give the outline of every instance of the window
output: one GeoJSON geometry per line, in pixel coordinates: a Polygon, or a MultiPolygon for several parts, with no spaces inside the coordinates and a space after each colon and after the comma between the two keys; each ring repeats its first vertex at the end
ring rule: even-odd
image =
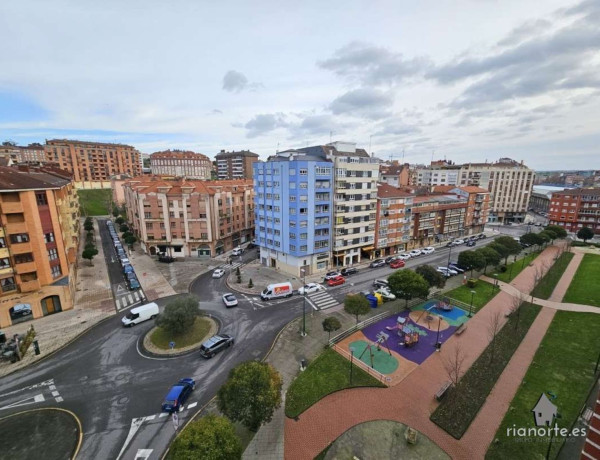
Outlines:
{"type": "Polygon", "coordinates": [[[149,222],[146,222],[145,225],[146,230],[152,230],[153,226],[153,223],[149,222]]]}
{"type": "Polygon", "coordinates": [[[289,211],[290,215],[296,215],[296,209],[294,208],[290,208],[289,211]]]}
{"type": "Polygon", "coordinates": [[[35,194],[36,198],[36,201],[38,205],[46,205],[48,204],[47,197],[45,192],[39,192],[35,194]]]}
{"type": "Polygon", "coordinates": [[[175,213],[172,211],[169,212],[169,217],[171,218],[175,218],[175,213]]]}
{"type": "Polygon", "coordinates": [[[331,168],[321,167],[317,167],[316,170],[316,174],[319,175],[330,175],[331,173],[331,168]]]}
{"type": "Polygon", "coordinates": [[[289,246],[290,251],[296,251],[296,246],[291,244],[289,246]]]}
{"type": "Polygon", "coordinates": [[[308,209],[306,208],[300,208],[299,212],[301,216],[302,215],[306,215],[308,213],[308,209]]]}
{"type": "Polygon", "coordinates": [[[302,176],[306,176],[308,172],[307,169],[302,168],[300,169],[299,170],[299,174],[302,176]]]}
{"type": "Polygon", "coordinates": [[[308,200],[308,196],[306,195],[301,195],[300,198],[300,202],[307,202],[308,200]]]}
{"type": "Polygon", "coordinates": [[[302,245],[300,248],[301,253],[302,252],[306,252],[307,251],[307,247],[306,245],[302,245]]]}
{"type": "Polygon", "coordinates": [[[201,233],[201,239],[208,239],[208,234],[206,233],[201,233]]]}
{"type": "Polygon", "coordinates": [[[289,188],[292,189],[296,189],[296,182],[290,182],[289,184],[289,188]]]}
{"type": "Polygon", "coordinates": [[[296,238],[296,234],[294,233],[289,233],[289,237],[290,239],[294,239],[296,238]]]}
{"type": "Polygon", "coordinates": [[[27,233],[23,233],[21,234],[14,234],[10,235],[10,239],[12,244],[20,243],[29,242],[29,237],[27,233]]]}
{"type": "Polygon", "coordinates": [[[144,215],[145,218],[148,219],[152,218],[152,216],[151,212],[145,212],[144,215]]]}
{"type": "Polygon", "coordinates": [[[0,260],[0,269],[2,269],[10,267],[10,262],[9,258],[3,258],[1,259],[0,260]]]}
{"type": "Polygon", "coordinates": [[[15,282],[14,277],[7,277],[9,278],[4,278],[0,280],[1,288],[2,288],[2,292],[13,291],[11,290],[16,290],[16,286],[15,282]]]}
{"type": "Polygon", "coordinates": [[[289,201],[291,202],[295,202],[296,200],[296,196],[292,195],[289,197],[289,201]]]}
{"type": "Polygon", "coordinates": [[[294,168],[290,168],[289,170],[289,174],[290,176],[294,176],[296,174],[296,170],[294,168]]]}
{"type": "Polygon", "coordinates": [[[5,239],[2,237],[0,237],[0,248],[5,248],[6,246],[5,239]]]}
{"type": "Polygon", "coordinates": [[[53,260],[58,259],[58,256],[57,249],[50,249],[46,252],[48,253],[49,260],[53,260]]]}
{"type": "Polygon", "coordinates": [[[306,228],[307,226],[307,221],[301,221],[300,223],[300,227],[302,228],[306,228]]]}
{"type": "Polygon", "coordinates": [[[300,239],[302,240],[306,240],[307,238],[307,233],[301,233],[300,235],[300,239]]]}
{"type": "Polygon", "coordinates": [[[56,278],[62,275],[62,273],[60,265],[56,265],[51,267],[51,271],[53,279],[54,278],[56,278]]]}
{"type": "Polygon", "coordinates": [[[301,182],[300,185],[300,189],[307,189],[308,187],[308,183],[306,182],[301,182]]]}

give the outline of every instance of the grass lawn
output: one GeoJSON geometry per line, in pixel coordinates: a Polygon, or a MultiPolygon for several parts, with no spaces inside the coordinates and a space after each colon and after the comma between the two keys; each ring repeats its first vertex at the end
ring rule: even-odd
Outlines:
{"type": "Polygon", "coordinates": [[[472,291],[476,291],[473,297],[473,312],[475,312],[488,303],[494,296],[498,294],[499,290],[494,288],[492,284],[479,279],[474,288],[470,288],[464,285],[444,293],[443,295],[459,301],[465,304],[467,308],[470,306],[472,291]]]}
{"type": "MultiPolygon", "coordinates": [[[[506,428],[515,426],[529,428],[535,426],[531,411],[542,393],[548,391],[557,396],[553,403],[558,406],[558,411],[561,416],[557,421],[559,427],[571,427],[584,403],[594,378],[593,372],[600,347],[600,315],[562,311],[558,311],[538,349],[520,387],[510,405],[510,409],[506,414],[495,436],[498,441],[491,444],[485,459],[521,459],[544,458],[548,445],[548,438],[534,438],[532,442],[520,442],[514,437],[506,437],[506,428]]],[[[555,442],[550,457],[555,458],[562,443],[555,442]]]]}
{"type": "Polygon", "coordinates": [[[532,292],[533,296],[542,299],[548,299],[551,295],[554,289],[574,255],[573,253],[563,253],[554,263],[553,265],[532,292]]]}
{"type": "Polygon", "coordinates": [[[285,413],[287,417],[296,417],[325,396],[336,391],[352,387],[386,387],[383,384],[353,364],[353,381],[351,386],[349,380],[349,361],[331,349],[327,349],[312,362],[291,384],[286,394],[285,413]]]}
{"type": "Polygon", "coordinates": [[[112,189],[93,189],[91,190],[79,190],[78,193],[82,216],[93,216],[110,215],[109,207],[112,200],[112,189]]]}
{"type": "Polygon", "coordinates": [[[569,287],[563,299],[563,302],[598,306],[600,307],[600,283],[597,281],[600,280],[600,256],[592,254],[585,254],[569,287]]]}
{"type": "Polygon", "coordinates": [[[190,330],[180,335],[174,336],[168,333],[161,328],[156,328],[150,337],[151,342],[157,347],[162,349],[169,350],[169,341],[174,341],[176,345],[175,349],[181,348],[196,344],[205,340],[210,330],[211,324],[209,321],[201,317],[197,317],[193,326],[190,330]]]}
{"type": "MultiPolygon", "coordinates": [[[[539,255],[539,252],[533,252],[535,253],[528,254],[515,262],[507,264],[507,272],[498,272],[498,278],[499,280],[507,283],[511,281],[526,267],[539,255]]],[[[509,256],[509,261],[511,258],[509,256]]]]}
{"type": "Polygon", "coordinates": [[[496,336],[495,345],[490,344],[460,379],[458,384],[436,409],[431,416],[431,420],[455,438],[460,439],[466,431],[489,395],[490,392],[523,339],[537,315],[541,307],[524,302],[521,308],[518,330],[515,328],[517,317],[514,313],[496,336]]]}

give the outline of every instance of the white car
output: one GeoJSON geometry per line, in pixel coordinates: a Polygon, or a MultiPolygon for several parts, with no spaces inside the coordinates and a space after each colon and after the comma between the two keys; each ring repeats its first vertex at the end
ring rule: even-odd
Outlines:
{"type": "Polygon", "coordinates": [[[309,283],[304,286],[299,288],[298,290],[298,294],[302,295],[316,292],[325,288],[321,285],[316,283],[309,283]]]}
{"type": "Polygon", "coordinates": [[[212,278],[220,278],[225,274],[225,270],[221,269],[216,269],[213,271],[212,278]]]}
{"type": "Polygon", "coordinates": [[[324,276],[324,280],[327,281],[331,279],[335,278],[339,276],[342,276],[340,272],[338,271],[331,271],[333,272],[329,272],[324,276]]]}
{"type": "Polygon", "coordinates": [[[448,267],[439,267],[438,266],[437,271],[447,271],[449,275],[458,275],[458,271],[448,267]]]}
{"type": "Polygon", "coordinates": [[[379,294],[382,295],[383,299],[386,300],[395,300],[396,298],[396,296],[390,292],[390,290],[383,287],[382,287],[374,291],[374,292],[379,294]]]}
{"type": "Polygon", "coordinates": [[[410,259],[411,257],[412,256],[408,253],[402,253],[398,255],[397,258],[405,261],[410,259]]]}
{"type": "Polygon", "coordinates": [[[243,254],[243,248],[239,247],[233,248],[232,255],[237,256],[239,256],[243,254]]]}
{"type": "Polygon", "coordinates": [[[462,239],[458,239],[453,241],[454,245],[461,245],[465,243],[466,242],[462,239]]]}
{"type": "Polygon", "coordinates": [[[435,270],[443,275],[447,278],[449,278],[451,275],[449,271],[446,267],[439,267],[435,270]]]}
{"type": "Polygon", "coordinates": [[[435,250],[435,248],[433,247],[426,247],[422,249],[422,253],[425,254],[432,254],[435,250]]]}
{"type": "Polygon", "coordinates": [[[415,250],[411,250],[409,254],[410,254],[411,257],[416,257],[421,255],[421,251],[417,249],[413,249],[415,250]]]}
{"type": "Polygon", "coordinates": [[[225,293],[222,297],[224,303],[227,308],[231,307],[236,306],[238,305],[238,301],[234,294],[230,293],[225,293]]]}

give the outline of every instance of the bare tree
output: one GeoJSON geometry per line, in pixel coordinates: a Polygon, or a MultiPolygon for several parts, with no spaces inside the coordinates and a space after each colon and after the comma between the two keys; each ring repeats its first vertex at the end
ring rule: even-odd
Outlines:
{"type": "Polygon", "coordinates": [[[495,311],[497,312],[492,313],[488,321],[488,337],[490,341],[491,348],[490,349],[490,363],[493,362],[495,354],[495,343],[497,335],[501,328],[501,321],[502,315],[500,311],[495,311]]]}
{"type": "Polygon", "coordinates": [[[455,342],[454,346],[450,353],[446,355],[443,362],[444,368],[450,380],[455,387],[462,376],[464,363],[466,356],[461,346],[460,342],[455,342]]]}
{"type": "Polygon", "coordinates": [[[522,304],[527,300],[527,295],[519,291],[518,295],[512,297],[511,302],[511,314],[516,314],[515,331],[518,331],[521,310],[522,304]]]}

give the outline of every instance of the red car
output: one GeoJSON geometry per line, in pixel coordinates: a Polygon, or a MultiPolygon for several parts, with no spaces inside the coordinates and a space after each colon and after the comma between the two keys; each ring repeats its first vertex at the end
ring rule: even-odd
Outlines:
{"type": "Polygon", "coordinates": [[[341,285],[345,283],[345,278],[342,276],[337,276],[333,278],[328,280],[327,282],[329,286],[336,286],[341,285]]]}
{"type": "Polygon", "coordinates": [[[400,259],[396,259],[390,263],[390,268],[397,269],[397,268],[401,268],[405,266],[405,261],[400,259]]]}

